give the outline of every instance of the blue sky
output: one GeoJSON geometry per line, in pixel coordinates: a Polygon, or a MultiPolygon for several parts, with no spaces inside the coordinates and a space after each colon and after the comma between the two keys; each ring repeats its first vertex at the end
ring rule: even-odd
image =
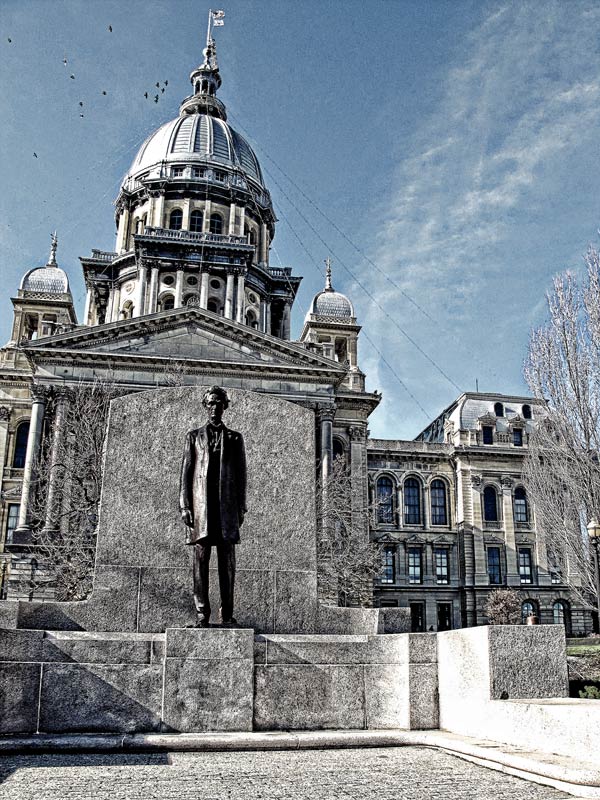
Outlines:
{"type": "MultiPolygon", "coordinates": [[[[378,389],[385,399],[370,420],[373,436],[411,438],[464,389],[512,394],[526,392],[521,371],[530,329],[545,319],[545,295],[554,274],[567,268],[579,270],[588,243],[597,243],[600,205],[600,5],[596,2],[500,2],[403,0],[360,2],[235,1],[225,4],[226,25],[215,32],[229,122],[252,141],[261,163],[280,218],[271,263],[292,266],[304,279],[294,311],[293,335],[297,336],[312,296],[323,284],[323,258],[333,257],[334,286],[352,298],[362,330],[359,357],[371,390],[378,389]]],[[[0,340],[8,341],[12,314],[10,300],[25,269],[46,263],[52,229],[59,232],[59,263],[68,271],[80,315],[85,295],[77,256],[114,247],[114,202],[121,179],[145,136],[178,113],[179,101],[189,93],[188,74],[201,59],[208,5],[193,0],[94,0],[4,0],[0,6],[0,73],[2,77],[0,148],[3,189],[0,200],[0,340]],[[169,82],[157,105],[143,95],[165,79],[169,82]]]]}

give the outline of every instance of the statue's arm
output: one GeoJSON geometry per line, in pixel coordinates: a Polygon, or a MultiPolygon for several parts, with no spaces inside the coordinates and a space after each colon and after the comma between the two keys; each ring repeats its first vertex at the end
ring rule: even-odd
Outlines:
{"type": "Polygon", "coordinates": [[[194,442],[191,430],[186,436],[182,461],[180,485],[180,510],[183,521],[190,527],[193,525],[193,506],[192,489],[194,465],[194,442]]]}

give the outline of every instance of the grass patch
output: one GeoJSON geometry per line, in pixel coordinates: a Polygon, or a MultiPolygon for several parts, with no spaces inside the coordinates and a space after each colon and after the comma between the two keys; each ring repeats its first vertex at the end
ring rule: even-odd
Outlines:
{"type": "Polygon", "coordinates": [[[589,656],[600,655],[600,643],[592,645],[587,644],[585,645],[571,645],[567,647],[567,656],[589,656]]]}

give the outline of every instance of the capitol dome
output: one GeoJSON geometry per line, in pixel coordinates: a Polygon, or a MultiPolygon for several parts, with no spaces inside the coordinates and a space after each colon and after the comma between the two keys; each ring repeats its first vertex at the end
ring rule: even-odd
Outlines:
{"type": "Polygon", "coordinates": [[[249,144],[241,135],[231,128],[225,120],[207,113],[192,113],[184,112],[177,118],[165,124],[149,136],[139,150],[128,173],[124,179],[123,188],[132,180],[138,180],[143,177],[167,177],[169,165],[185,163],[198,164],[206,163],[240,171],[264,188],[264,183],[258,159],[249,144]]]}
{"type": "Polygon", "coordinates": [[[52,235],[52,243],[49,261],[46,266],[33,268],[24,275],[21,281],[19,288],[21,291],[48,294],[55,294],[60,295],[70,293],[68,278],[66,274],[57,264],[56,260],[57,238],[55,234],[52,235]]]}
{"type": "Polygon", "coordinates": [[[328,258],[327,263],[326,283],[325,288],[314,297],[307,315],[307,319],[312,316],[334,318],[339,318],[343,320],[348,320],[354,317],[354,311],[352,303],[345,295],[334,290],[331,283],[331,266],[328,258]]]}

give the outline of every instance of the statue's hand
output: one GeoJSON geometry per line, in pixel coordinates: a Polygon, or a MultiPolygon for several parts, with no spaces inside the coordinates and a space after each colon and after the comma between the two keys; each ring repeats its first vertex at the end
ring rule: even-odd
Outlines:
{"type": "Polygon", "coordinates": [[[188,509],[181,509],[181,516],[184,523],[187,527],[193,527],[193,517],[192,512],[188,509]]]}

